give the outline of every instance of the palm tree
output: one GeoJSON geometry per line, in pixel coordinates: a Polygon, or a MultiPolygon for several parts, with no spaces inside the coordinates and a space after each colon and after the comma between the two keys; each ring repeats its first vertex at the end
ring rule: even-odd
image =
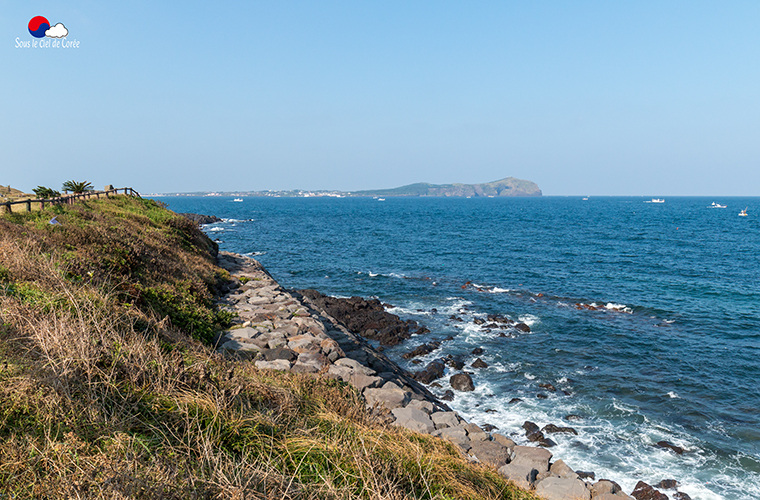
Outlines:
{"type": "Polygon", "coordinates": [[[46,199],[55,198],[60,196],[59,192],[50,188],[42,186],[38,186],[37,188],[33,189],[33,191],[38,198],[42,199],[46,199]]]}
{"type": "Polygon", "coordinates": [[[91,183],[87,181],[76,181],[70,180],[63,183],[62,188],[65,191],[69,191],[75,194],[79,194],[83,193],[87,191],[92,191],[93,187],[91,183]]]}

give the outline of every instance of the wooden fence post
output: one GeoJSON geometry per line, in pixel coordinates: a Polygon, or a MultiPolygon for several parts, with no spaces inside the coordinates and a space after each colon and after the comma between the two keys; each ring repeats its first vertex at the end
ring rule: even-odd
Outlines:
{"type": "Polygon", "coordinates": [[[26,200],[25,204],[26,208],[26,212],[31,212],[31,200],[26,200]]]}

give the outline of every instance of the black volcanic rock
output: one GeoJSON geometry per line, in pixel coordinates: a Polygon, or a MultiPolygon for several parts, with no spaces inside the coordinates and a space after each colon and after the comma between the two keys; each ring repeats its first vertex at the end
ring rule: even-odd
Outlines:
{"type": "Polygon", "coordinates": [[[185,217],[199,225],[211,224],[212,223],[220,222],[223,220],[213,215],[206,215],[190,213],[181,213],[177,215],[181,215],[185,217]]]}
{"type": "Polygon", "coordinates": [[[424,344],[417,347],[411,351],[406,353],[401,356],[405,359],[410,359],[414,357],[421,356],[429,353],[440,347],[441,341],[431,341],[431,342],[424,344]]]}
{"type": "Polygon", "coordinates": [[[396,345],[411,337],[412,333],[420,327],[415,321],[403,321],[396,315],[386,312],[381,302],[376,299],[367,300],[360,297],[342,298],[331,297],[311,289],[299,290],[299,293],[311,300],[317,307],[323,309],[331,316],[345,325],[350,331],[361,334],[366,338],[379,341],[382,345],[391,346],[396,345]]]}
{"type": "Polygon", "coordinates": [[[554,424],[548,424],[541,428],[542,432],[550,433],[568,433],[576,435],[578,434],[574,428],[570,427],[561,427],[554,424]]]}
{"type": "Polygon", "coordinates": [[[427,365],[424,369],[414,373],[413,378],[418,381],[425,384],[429,384],[435,380],[443,377],[445,367],[443,362],[439,360],[434,360],[427,365]]]}
{"type": "Polygon", "coordinates": [[[458,374],[454,375],[450,378],[450,383],[453,389],[460,391],[465,391],[465,392],[474,390],[474,384],[469,374],[463,373],[458,374]]]}
{"type": "Polygon", "coordinates": [[[668,497],[643,481],[639,481],[636,485],[631,495],[633,497],[637,500],[668,500],[668,497]]]}
{"type": "Polygon", "coordinates": [[[487,368],[488,366],[489,365],[480,358],[478,358],[470,365],[474,368],[487,368]]]}
{"type": "Polygon", "coordinates": [[[528,333],[531,331],[529,326],[526,324],[521,322],[514,325],[514,328],[521,332],[528,333]]]}
{"type": "Polygon", "coordinates": [[[684,449],[667,441],[661,441],[656,443],[656,446],[662,448],[669,449],[676,453],[680,455],[684,453],[684,449]]]}

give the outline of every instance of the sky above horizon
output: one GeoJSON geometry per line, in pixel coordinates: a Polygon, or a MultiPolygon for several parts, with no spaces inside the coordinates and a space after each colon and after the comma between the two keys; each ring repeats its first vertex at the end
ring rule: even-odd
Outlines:
{"type": "Polygon", "coordinates": [[[69,179],[132,187],[142,192],[171,192],[288,189],[376,189],[415,183],[481,183],[511,176],[536,182],[546,195],[760,195],[760,63],[760,2],[649,1],[461,2],[360,1],[187,3],[55,1],[0,2],[0,93],[0,183],[28,191],[40,184],[56,188],[69,179]],[[32,18],[40,15],[67,28],[67,38],[34,38],[26,27],[32,18]],[[34,40],[78,47],[23,47],[34,40]]]}

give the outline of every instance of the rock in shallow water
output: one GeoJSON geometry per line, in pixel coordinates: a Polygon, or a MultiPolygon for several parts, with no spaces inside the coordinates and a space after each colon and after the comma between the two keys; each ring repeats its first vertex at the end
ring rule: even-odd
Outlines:
{"type": "Polygon", "coordinates": [[[684,453],[684,449],[667,441],[661,441],[657,443],[656,442],[656,446],[661,448],[673,450],[672,451],[680,455],[684,453]]]}
{"type": "Polygon", "coordinates": [[[475,387],[471,377],[465,373],[454,374],[450,379],[450,383],[453,389],[464,392],[473,391],[475,387]]]}
{"type": "Polygon", "coordinates": [[[429,384],[435,380],[443,377],[445,368],[444,363],[439,360],[434,360],[427,365],[424,369],[414,373],[413,378],[418,381],[425,384],[429,384]]]}
{"type": "Polygon", "coordinates": [[[668,500],[668,496],[664,494],[655,489],[650,485],[640,480],[636,485],[633,492],[630,494],[637,500],[668,500]]]}
{"type": "Polygon", "coordinates": [[[574,428],[570,427],[562,427],[552,424],[548,424],[541,428],[542,432],[551,433],[568,433],[576,435],[578,434],[574,428]]]}
{"type": "Polygon", "coordinates": [[[489,365],[480,358],[478,358],[470,365],[474,368],[487,368],[489,365]]]}

